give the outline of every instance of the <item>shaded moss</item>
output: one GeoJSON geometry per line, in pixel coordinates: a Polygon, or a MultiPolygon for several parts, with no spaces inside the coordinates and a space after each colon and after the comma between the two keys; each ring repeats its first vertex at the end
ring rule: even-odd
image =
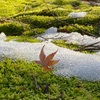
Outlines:
{"type": "Polygon", "coordinates": [[[6,22],[2,24],[0,24],[0,32],[4,32],[7,36],[12,36],[10,35],[14,36],[18,35],[22,35],[23,31],[24,33],[24,28],[20,23],[16,22],[6,22]]]}

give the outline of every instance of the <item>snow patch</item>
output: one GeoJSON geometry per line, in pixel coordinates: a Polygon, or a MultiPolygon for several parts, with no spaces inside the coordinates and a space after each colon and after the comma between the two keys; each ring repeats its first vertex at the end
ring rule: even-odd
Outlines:
{"type": "Polygon", "coordinates": [[[73,18],[78,18],[85,17],[87,13],[88,12],[73,12],[68,15],[69,16],[73,18]]]}
{"type": "Polygon", "coordinates": [[[0,35],[0,40],[5,40],[6,38],[6,36],[4,32],[1,32],[0,35]]]}
{"type": "MultiPolygon", "coordinates": [[[[39,60],[39,55],[42,47],[45,45],[45,48],[44,48],[46,55],[47,55],[57,50],[59,50],[58,51],[54,58],[55,60],[59,60],[60,58],[60,61],[55,65],[54,69],[54,73],[57,75],[59,75],[67,77],[75,76],[81,78],[83,80],[87,80],[100,81],[100,55],[98,54],[85,54],[78,52],[70,50],[65,48],[59,47],[50,42],[45,41],[47,42],[37,43],[20,42],[11,41],[7,42],[3,41],[0,41],[0,58],[4,57],[5,56],[12,58],[16,58],[25,59],[29,61],[38,60],[39,60]]],[[[77,33],[77,36],[76,33],[73,37],[73,33],[70,37],[70,40],[72,35],[72,41],[74,37],[75,38],[74,40],[78,40],[79,43],[79,39],[77,39],[75,37],[79,36],[78,37],[83,39],[83,36],[79,35],[78,34],[80,33],[77,33]]],[[[54,31],[54,33],[56,33],[56,31],[54,31]]],[[[51,34],[53,32],[53,31],[52,30],[51,34]]],[[[69,33],[68,36],[69,38],[69,33]]],[[[92,37],[87,37],[90,38],[92,37]]]]}
{"type": "Polygon", "coordinates": [[[69,43],[75,43],[81,45],[87,45],[100,41],[100,37],[96,38],[91,36],[83,35],[81,35],[81,34],[77,32],[67,33],[60,33],[62,32],[58,33],[57,30],[57,28],[56,27],[52,27],[48,29],[47,29],[45,33],[44,33],[39,37],[37,38],[41,40],[46,40],[44,39],[48,40],[53,41],[51,40],[58,39],[65,40],[69,43]]]}

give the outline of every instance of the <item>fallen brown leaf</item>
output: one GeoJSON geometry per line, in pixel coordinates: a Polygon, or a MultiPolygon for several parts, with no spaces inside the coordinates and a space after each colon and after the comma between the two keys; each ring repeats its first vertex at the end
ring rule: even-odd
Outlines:
{"type": "Polygon", "coordinates": [[[44,45],[41,50],[40,53],[39,57],[40,61],[34,61],[37,63],[42,65],[45,71],[52,71],[52,68],[49,66],[53,66],[57,63],[58,63],[59,60],[53,60],[53,58],[57,52],[57,51],[54,52],[50,54],[46,57],[45,52],[44,54],[44,49],[45,45],[44,45]]]}

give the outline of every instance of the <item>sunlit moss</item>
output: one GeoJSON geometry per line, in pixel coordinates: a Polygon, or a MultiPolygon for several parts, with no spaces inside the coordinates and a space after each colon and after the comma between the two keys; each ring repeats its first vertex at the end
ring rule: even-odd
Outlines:
{"type": "Polygon", "coordinates": [[[81,98],[81,100],[87,100],[92,97],[93,99],[94,100],[99,100],[100,95],[100,82],[98,81],[94,82],[90,81],[82,81],[75,77],[67,78],[61,76],[57,76],[55,75],[51,72],[44,72],[42,68],[38,65],[33,62],[28,62],[24,60],[12,60],[8,58],[7,59],[0,61],[0,100],[6,100],[4,99],[11,100],[46,100],[49,98],[52,100],[57,100],[60,96],[61,95],[61,100],[71,100],[72,98],[75,100],[77,100],[81,98]],[[45,90],[47,84],[49,89],[47,90],[45,90]],[[36,89],[36,84],[38,85],[36,89]],[[35,77],[35,81],[34,79],[35,77]]]}
{"type": "Polygon", "coordinates": [[[95,51],[89,50],[84,50],[84,47],[82,51],[82,47],[84,46],[72,43],[67,43],[66,41],[62,40],[56,40],[52,42],[58,46],[70,49],[75,51],[79,51],[83,53],[88,53],[92,54],[96,52],[95,51]]]}
{"type": "Polygon", "coordinates": [[[21,42],[30,42],[32,43],[37,42],[41,42],[37,39],[32,37],[22,36],[8,36],[6,40],[5,39],[6,42],[11,40],[21,42]]]}

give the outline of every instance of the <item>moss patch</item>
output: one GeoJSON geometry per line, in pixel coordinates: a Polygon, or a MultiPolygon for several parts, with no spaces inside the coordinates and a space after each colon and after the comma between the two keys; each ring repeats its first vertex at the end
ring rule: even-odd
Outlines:
{"type": "Polygon", "coordinates": [[[74,77],[70,78],[67,78],[59,76],[54,75],[52,72],[44,72],[42,68],[38,65],[33,62],[30,62],[30,63],[26,61],[18,60],[14,61],[10,59],[5,59],[7,60],[0,61],[0,99],[3,100],[7,99],[8,100],[43,100],[41,99],[46,100],[49,98],[52,100],[57,100],[57,98],[61,98],[63,100],[67,99],[70,100],[72,99],[77,100],[81,98],[82,99],[86,100],[91,98],[94,100],[99,100],[100,96],[100,82],[94,82],[84,81],[78,80],[78,79],[74,77]],[[48,83],[49,88],[47,93],[46,94],[45,88],[48,83]],[[37,80],[38,87],[36,88],[35,84],[34,77],[36,77],[36,82],[37,80]],[[62,95],[62,96],[59,95],[63,94],[62,95]]]}

